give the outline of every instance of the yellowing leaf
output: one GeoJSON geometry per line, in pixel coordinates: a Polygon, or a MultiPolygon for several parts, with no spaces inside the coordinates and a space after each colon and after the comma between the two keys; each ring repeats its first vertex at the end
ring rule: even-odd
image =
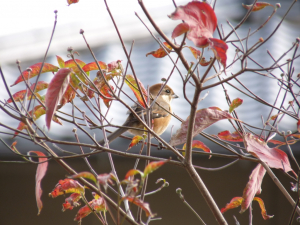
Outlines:
{"type": "Polygon", "coordinates": [[[138,87],[137,82],[138,82],[142,92],[144,96],[145,101],[147,102],[147,92],[142,83],[138,80],[136,82],[135,78],[131,75],[126,75],[125,83],[127,84],[134,93],[139,103],[144,107],[146,107],[144,103],[140,92],[139,91],[138,87]]]}
{"type": "MultiPolygon", "coordinates": [[[[192,148],[197,148],[201,149],[206,152],[211,153],[211,150],[202,142],[198,140],[193,140],[192,143],[192,148]]],[[[186,142],[183,147],[184,151],[186,148],[186,142]]],[[[211,158],[211,156],[208,157],[211,158]]]]}
{"type": "Polygon", "coordinates": [[[166,50],[169,54],[171,52],[172,48],[167,42],[162,43],[164,44],[166,51],[161,47],[155,51],[152,51],[146,54],[146,58],[148,55],[152,55],[156,58],[161,58],[166,56],[167,55],[166,50]]]}
{"type": "MultiPolygon", "coordinates": [[[[257,2],[253,8],[253,10],[251,11],[255,12],[253,11],[258,11],[268,6],[270,6],[275,7],[269,3],[265,2],[257,2]]],[[[242,6],[247,9],[249,10],[252,6],[253,5],[244,5],[242,2],[242,6]]]]}
{"type": "Polygon", "coordinates": [[[274,215],[267,215],[267,214],[264,203],[262,199],[258,197],[254,197],[256,198],[252,199],[258,202],[261,209],[261,213],[264,220],[266,220],[274,217],[274,215]]]}
{"type": "Polygon", "coordinates": [[[234,99],[230,105],[229,109],[229,113],[233,113],[231,112],[236,109],[238,107],[243,103],[243,100],[239,98],[235,98],[237,99],[234,99]]]}
{"type": "Polygon", "coordinates": [[[230,209],[236,208],[240,206],[242,204],[243,200],[243,198],[241,197],[235,197],[229,202],[231,203],[226,204],[226,206],[225,207],[221,209],[221,213],[223,213],[230,209]]]}
{"type": "Polygon", "coordinates": [[[131,142],[127,150],[131,149],[133,146],[137,145],[140,141],[144,139],[142,136],[137,135],[133,137],[131,142]]]}
{"type": "Polygon", "coordinates": [[[152,162],[147,165],[144,171],[144,176],[148,176],[147,175],[153,172],[159,168],[167,162],[170,160],[165,160],[167,161],[162,161],[152,162]]]}

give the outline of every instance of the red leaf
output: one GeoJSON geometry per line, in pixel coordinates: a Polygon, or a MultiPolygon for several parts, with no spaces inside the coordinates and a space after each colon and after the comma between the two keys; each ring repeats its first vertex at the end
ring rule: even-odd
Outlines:
{"type": "MultiPolygon", "coordinates": [[[[146,107],[144,103],[140,92],[139,91],[135,78],[131,75],[126,75],[125,83],[127,84],[134,93],[139,103],[144,107],[146,107]]],[[[138,82],[142,92],[144,96],[145,101],[147,102],[147,92],[142,83],[138,80],[136,81],[138,82]]]]}
{"type": "Polygon", "coordinates": [[[208,39],[210,50],[211,48],[217,60],[223,65],[224,69],[226,68],[226,64],[227,58],[226,52],[228,48],[227,44],[223,41],[218,39],[212,38],[210,38],[208,39]]]}
{"type": "Polygon", "coordinates": [[[77,181],[72,179],[67,178],[63,180],[60,180],[51,193],[49,193],[49,197],[50,196],[53,198],[55,198],[66,193],[79,193],[79,194],[84,192],[84,187],[80,185],[81,184],[77,181]]]}
{"type": "Polygon", "coordinates": [[[300,134],[300,118],[297,123],[297,130],[300,134]]]}
{"type": "Polygon", "coordinates": [[[150,207],[148,203],[144,202],[141,200],[135,197],[125,197],[121,199],[125,199],[132,203],[136,205],[145,211],[147,217],[154,217],[154,213],[153,215],[150,209],[150,207]]]}
{"type": "Polygon", "coordinates": [[[172,34],[172,39],[173,39],[189,31],[190,30],[190,26],[186,23],[182,23],[178,25],[177,25],[173,31],[172,34]]]}
{"type": "Polygon", "coordinates": [[[221,213],[223,213],[230,209],[232,209],[238,207],[242,204],[243,200],[243,198],[241,197],[235,197],[231,199],[230,203],[227,203],[225,207],[221,209],[221,213]]]}
{"type": "Polygon", "coordinates": [[[169,17],[174,20],[183,20],[187,25],[183,24],[179,24],[174,30],[172,34],[172,39],[183,33],[189,25],[189,30],[187,36],[188,39],[192,41],[198,47],[206,47],[208,44],[208,38],[212,38],[217,25],[217,19],[214,11],[208,3],[204,2],[193,1],[184,6],[180,6],[176,8],[175,12],[170,15],[169,17]]]}
{"type": "Polygon", "coordinates": [[[63,209],[62,210],[63,212],[68,209],[72,210],[75,207],[79,206],[81,204],[78,202],[81,198],[81,194],[77,193],[72,193],[69,197],[65,199],[65,203],[61,204],[63,205],[63,209]]]}
{"type": "Polygon", "coordinates": [[[63,68],[58,71],[49,84],[45,99],[45,104],[47,108],[46,113],[46,125],[48,129],[50,129],[51,121],[51,120],[53,116],[56,111],[58,103],[60,102],[68,86],[70,80],[69,75],[72,71],[69,69],[63,68]]]}
{"type": "Polygon", "coordinates": [[[235,108],[239,107],[243,102],[243,100],[239,98],[235,98],[237,99],[234,99],[230,105],[229,109],[229,113],[231,113],[234,109],[235,111],[235,108]]]}
{"type": "Polygon", "coordinates": [[[266,143],[262,142],[263,141],[258,140],[258,138],[250,134],[246,134],[245,139],[247,145],[246,147],[247,151],[257,158],[266,163],[269,167],[274,168],[281,169],[285,172],[289,172],[290,171],[294,172],[291,167],[289,160],[286,154],[286,153],[279,149],[275,148],[269,148],[266,143]]]}
{"type": "Polygon", "coordinates": [[[167,55],[166,50],[169,54],[171,52],[172,48],[167,42],[164,42],[165,50],[161,47],[155,51],[152,51],[146,54],[146,58],[148,55],[152,55],[156,58],[161,58],[166,56],[167,55]]]}
{"type": "MultiPolygon", "coordinates": [[[[32,71],[30,73],[26,70],[22,72],[23,75],[26,80],[36,76],[38,75],[42,64],[41,62],[39,63],[37,63],[29,67],[32,71]]],[[[53,65],[48,63],[44,63],[43,69],[42,69],[41,73],[50,72],[57,72],[59,68],[53,65]]],[[[23,79],[21,75],[20,75],[15,82],[10,86],[13,86],[23,81],[23,79]]]]}
{"type": "MultiPolygon", "coordinates": [[[[253,11],[258,11],[268,6],[270,6],[275,7],[269,3],[263,2],[257,2],[253,8],[253,10],[251,11],[255,12],[253,11]]],[[[242,2],[242,6],[247,9],[249,10],[252,6],[253,5],[244,5],[242,2]]]]}
{"type": "MultiPolygon", "coordinates": [[[[48,163],[47,158],[43,158],[41,157],[37,159],[39,159],[39,162],[36,173],[36,185],[35,190],[36,198],[38,209],[38,215],[39,215],[43,206],[41,199],[42,191],[41,186],[41,182],[47,170],[48,163]]],[[[39,156],[46,156],[45,154],[39,151],[31,151],[28,153],[34,153],[39,156]]]]}
{"type": "Polygon", "coordinates": [[[254,196],[260,194],[261,192],[261,184],[266,171],[262,165],[260,164],[258,164],[249,177],[249,181],[246,186],[243,192],[243,198],[244,200],[241,206],[241,210],[240,213],[241,213],[248,209],[248,208],[253,200],[254,196]]]}
{"type": "MultiPolygon", "coordinates": [[[[216,108],[218,107],[209,107],[211,108],[201,109],[196,112],[195,124],[193,132],[193,137],[195,136],[201,132],[206,128],[210,126],[216,122],[223,119],[234,119],[228,112],[222,111],[218,109],[216,108]]],[[[178,145],[186,142],[186,136],[188,128],[189,121],[189,117],[181,124],[181,128],[171,137],[170,143],[173,147],[178,145]]]]}
{"type": "Polygon", "coordinates": [[[267,215],[267,214],[264,203],[262,199],[258,197],[254,197],[256,198],[252,199],[258,202],[261,209],[261,213],[264,220],[266,220],[274,217],[274,215],[270,216],[271,215],[267,215]]]}
{"type": "Polygon", "coordinates": [[[82,219],[83,218],[87,216],[92,212],[91,209],[95,211],[95,212],[106,211],[107,211],[107,208],[105,202],[103,198],[96,194],[95,195],[93,200],[89,202],[89,206],[87,206],[87,205],[79,209],[78,213],[76,215],[74,220],[77,221],[81,221],[82,219]]]}
{"type": "Polygon", "coordinates": [[[99,174],[97,177],[97,179],[100,185],[102,185],[104,188],[106,192],[108,185],[109,184],[113,185],[112,179],[115,179],[115,176],[111,173],[109,174],[105,173],[103,174],[99,174]]]}
{"type": "MultiPolygon", "coordinates": [[[[99,70],[98,66],[97,66],[96,62],[91,62],[93,63],[89,63],[82,67],[82,69],[86,72],[88,72],[94,70],[99,70]]],[[[103,70],[107,69],[107,65],[103,62],[102,61],[98,61],[98,65],[99,64],[101,69],[103,70]]]]}
{"type": "Polygon", "coordinates": [[[130,170],[129,170],[126,174],[124,179],[127,180],[128,178],[137,174],[140,174],[142,178],[144,176],[143,172],[140,171],[136,169],[132,169],[130,170]]]}
{"type": "Polygon", "coordinates": [[[229,132],[231,131],[225,130],[227,131],[223,131],[219,133],[218,132],[218,137],[222,140],[230,141],[235,142],[243,142],[243,139],[237,131],[236,131],[232,133],[229,132]]]}
{"type": "Polygon", "coordinates": [[[137,135],[133,137],[131,142],[127,150],[131,149],[133,146],[137,145],[140,141],[144,139],[142,136],[137,135]]]}

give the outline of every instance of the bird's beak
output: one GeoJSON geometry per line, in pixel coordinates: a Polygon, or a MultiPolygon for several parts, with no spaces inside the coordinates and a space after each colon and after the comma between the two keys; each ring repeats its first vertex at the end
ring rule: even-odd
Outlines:
{"type": "Polygon", "coordinates": [[[180,97],[175,94],[173,94],[172,97],[174,99],[175,99],[180,97]]]}

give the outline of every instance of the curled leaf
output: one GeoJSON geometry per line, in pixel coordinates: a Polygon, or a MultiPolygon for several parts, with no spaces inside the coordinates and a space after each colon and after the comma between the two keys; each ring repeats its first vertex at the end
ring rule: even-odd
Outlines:
{"type": "Polygon", "coordinates": [[[144,139],[142,136],[137,135],[133,137],[131,142],[127,150],[131,149],[133,146],[137,145],[140,141],[144,139]]]}
{"type": "Polygon", "coordinates": [[[242,204],[243,200],[243,198],[241,197],[236,197],[232,198],[230,202],[226,204],[226,206],[225,207],[221,209],[221,213],[223,213],[230,209],[236,208],[240,206],[242,204]]]}
{"type": "Polygon", "coordinates": [[[61,195],[63,195],[67,193],[80,193],[78,194],[84,193],[84,188],[78,181],[71,179],[67,178],[63,180],[60,180],[51,193],[49,193],[49,196],[53,198],[55,198],[61,195]]]}
{"type": "MultiPolygon", "coordinates": [[[[254,13],[254,11],[258,11],[268,6],[270,6],[275,7],[269,3],[265,2],[257,2],[254,6],[252,10],[254,13]]],[[[242,2],[242,6],[248,10],[252,8],[251,7],[254,5],[244,5],[242,2]]]]}
{"type": "Polygon", "coordinates": [[[75,207],[79,206],[80,204],[79,200],[80,200],[82,196],[80,195],[82,194],[76,193],[72,193],[70,196],[65,199],[65,203],[61,204],[63,205],[63,209],[62,210],[63,212],[68,209],[71,210],[75,207]]]}
{"type": "Polygon", "coordinates": [[[71,179],[84,178],[92,180],[94,183],[97,183],[97,179],[96,178],[92,173],[88,172],[81,172],[75,175],[70,176],[69,178],[71,179]]]}
{"type": "Polygon", "coordinates": [[[125,199],[141,208],[145,213],[147,217],[154,217],[154,213],[153,215],[150,209],[150,205],[148,203],[144,202],[141,200],[135,197],[131,197],[127,196],[129,197],[123,197],[122,200],[124,200],[125,199]]]}
{"type": "Polygon", "coordinates": [[[48,165],[48,162],[45,154],[39,151],[29,151],[29,153],[34,153],[39,156],[45,156],[45,158],[41,157],[37,158],[39,159],[39,162],[36,173],[36,183],[35,190],[36,198],[38,209],[38,215],[39,215],[43,206],[41,199],[42,191],[41,186],[41,182],[46,173],[48,165]]]}
{"type": "Polygon", "coordinates": [[[223,131],[219,133],[218,134],[217,136],[222,140],[236,142],[243,142],[243,139],[241,135],[240,137],[240,134],[236,131],[232,133],[229,132],[231,131],[225,130],[227,131],[223,131]]]}
{"type": "Polygon", "coordinates": [[[274,215],[267,215],[267,214],[264,203],[262,199],[258,197],[254,197],[256,198],[252,199],[258,202],[261,209],[261,213],[264,220],[266,220],[274,217],[274,215]]]}
{"type": "Polygon", "coordinates": [[[146,54],[146,58],[148,55],[152,55],[156,58],[161,58],[166,56],[167,55],[166,50],[169,54],[171,52],[172,48],[167,42],[163,42],[163,43],[165,47],[165,49],[161,47],[155,51],[152,51],[146,54]]]}
{"type": "Polygon", "coordinates": [[[170,160],[165,160],[167,161],[162,161],[152,162],[148,164],[144,170],[144,175],[145,177],[149,174],[153,172],[159,168],[167,162],[170,160]]]}
{"type": "MultiPolygon", "coordinates": [[[[206,128],[210,126],[216,122],[220,120],[227,119],[234,119],[229,113],[221,110],[216,107],[211,107],[209,108],[201,109],[196,112],[195,125],[193,129],[193,137],[200,133],[201,132],[206,128]]],[[[178,129],[176,133],[171,137],[170,143],[173,147],[178,145],[186,142],[186,136],[188,128],[189,122],[189,117],[183,122],[182,123],[180,129],[178,129]]]]}

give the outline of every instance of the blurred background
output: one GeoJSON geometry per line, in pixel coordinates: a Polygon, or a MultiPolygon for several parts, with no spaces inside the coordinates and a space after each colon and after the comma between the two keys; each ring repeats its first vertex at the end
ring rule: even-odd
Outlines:
{"type": "MultiPolygon", "coordinates": [[[[18,58],[21,62],[22,70],[38,62],[42,62],[48,45],[54,22],[54,10],[58,10],[57,26],[46,61],[57,66],[56,54],[67,60],[67,48],[71,46],[80,53],[79,59],[87,63],[94,61],[79,31],[83,29],[88,42],[98,60],[108,63],[120,59],[125,67],[127,60],[103,1],[84,1],[68,6],[66,1],[59,0],[45,1],[34,0],[22,1],[0,1],[0,63],[8,85],[12,84],[20,74],[15,62],[18,58]]],[[[42,183],[44,193],[43,197],[44,207],[40,216],[36,216],[37,212],[34,193],[36,165],[4,163],[0,163],[0,216],[0,224],[76,224],[73,220],[77,209],[63,213],[60,208],[65,198],[50,199],[47,195],[59,180],[65,178],[66,172],[54,162],[51,162],[45,178],[42,183]]],[[[131,58],[136,74],[145,86],[151,86],[170,74],[173,65],[167,57],[159,59],[150,56],[146,57],[147,53],[157,49],[159,45],[151,36],[147,29],[135,15],[137,13],[157,38],[158,36],[147,20],[136,0],[108,1],[108,4],[120,31],[128,51],[134,40],[131,58]]],[[[146,198],[152,209],[162,220],[153,222],[153,224],[198,224],[197,218],[182,204],[174,190],[181,186],[186,199],[196,210],[207,224],[217,224],[210,211],[187,174],[180,168],[170,165],[166,165],[150,176],[149,191],[160,187],[154,183],[159,178],[164,178],[170,183],[170,187],[164,189],[155,195],[146,198]]],[[[199,172],[219,207],[224,207],[234,196],[241,196],[251,171],[257,165],[249,162],[239,162],[224,170],[213,172],[203,171],[199,172]]],[[[297,2],[273,37],[250,56],[266,68],[274,63],[267,53],[268,49],[276,60],[292,46],[299,34],[300,26],[300,3],[297,2]]],[[[261,198],[265,201],[268,214],[276,216],[268,221],[263,221],[258,204],[254,203],[254,224],[287,224],[292,208],[267,175],[263,181],[261,198]]],[[[240,119],[252,125],[262,127],[261,117],[267,118],[270,109],[248,98],[226,84],[225,86],[231,99],[242,98],[245,102],[236,110],[240,119]]],[[[224,30],[225,36],[231,29],[227,22],[228,20],[234,27],[241,20],[246,12],[240,3],[249,4],[253,1],[224,0],[217,1],[215,11],[218,18],[218,25],[224,30]]],[[[174,11],[174,6],[171,0],[144,0],[145,4],[153,18],[165,33],[170,37],[173,29],[181,21],[173,21],[166,17],[174,11]]],[[[253,92],[272,104],[278,92],[278,85],[275,80],[268,79],[253,73],[245,73],[238,78],[253,92]]],[[[276,27],[293,1],[287,0],[280,2],[281,6],[268,24],[249,39],[249,46],[255,44],[260,37],[266,39],[276,27]]],[[[189,110],[183,96],[181,78],[176,70],[169,83],[180,97],[174,103],[173,111],[184,120],[189,114],[189,110]]],[[[267,7],[261,11],[253,13],[243,26],[236,31],[241,38],[246,36],[250,29],[254,32],[272,12],[272,7],[267,7]]],[[[208,94],[204,101],[199,102],[199,108],[217,106],[224,110],[228,108],[222,87],[215,87],[203,93],[201,97],[208,94]]],[[[63,127],[52,123],[49,137],[65,140],[74,141],[73,126],[64,122],[63,127]]],[[[195,156],[193,161],[195,165],[216,168],[230,162],[231,160],[214,157],[208,161],[207,156],[195,156]]],[[[115,101],[108,115],[115,125],[120,125],[124,122],[127,109],[115,101]]],[[[106,154],[100,154],[89,159],[98,173],[110,172],[106,154]]],[[[134,164],[134,160],[115,156],[114,160],[121,179],[134,164]]],[[[234,224],[233,214],[243,225],[248,223],[248,211],[239,215],[239,208],[224,213],[229,224],[234,224]]],[[[204,131],[210,134],[215,134],[227,129],[233,131],[228,121],[220,121],[204,131]]],[[[17,148],[24,153],[30,150],[42,150],[37,146],[17,136],[17,148]]],[[[0,161],[19,160],[0,142],[0,161]]],[[[296,121],[286,117],[281,124],[280,130],[296,130],[296,121]]],[[[19,123],[6,116],[4,112],[0,110],[0,121],[12,127],[17,127],[19,123]]],[[[77,171],[88,170],[83,160],[78,159],[68,161],[77,171]]],[[[163,136],[166,140],[170,140],[171,126],[175,132],[180,126],[180,122],[173,118],[170,126],[163,136]]],[[[275,171],[277,176],[289,191],[289,179],[280,171],[275,171]]],[[[0,84],[0,101],[9,99],[1,79],[0,84]]],[[[126,150],[129,140],[120,140],[111,144],[112,149],[123,145],[126,150]]],[[[225,152],[217,146],[197,136],[210,147],[213,152],[225,152]]],[[[153,149],[154,155],[168,158],[174,156],[170,153],[153,149]]],[[[83,220],[83,224],[98,224],[97,219],[92,215],[83,220]]],[[[235,48],[229,44],[228,54],[228,62],[231,62],[235,54],[235,48]]],[[[1,138],[9,144],[13,142],[10,135],[0,133],[1,138]]],[[[12,94],[25,88],[21,83],[11,88],[12,94]]],[[[189,62],[196,60],[188,50],[184,50],[185,56],[189,62]]],[[[228,69],[229,74],[236,72],[241,68],[238,63],[228,69]]],[[[44,73],[41,80],[51,81],[52,73],[44,73]]],[[[76,105],[92,117],[88,110],[84,110],[84,104],[77,100],[76,105]]],[[[93,135],[100,139],[102,131],[88,130],[93,135]]],[[[79,132],[80,140],[85,143],[92,142],[79,132]]],[[[59,146],[68,151],[79,152],[79,150],[65,146],[59,146]]],[[[193,95],[193,88],[189,87],[186,92],[190,99],[193,95]]],[[[63,106],[64,112],[71,112],[71,104],[63,106]]],[[[42,128],[45,124],[43,115],[37,122],[42,128]]],[[[212,55],[212,51],[205,50],[205,55],[207,59],[212,55]]],[[[296,73],[299,73],[300,63],[294,63],[296,73]]],[[[258,68],[250,60],[248,68],[258,68]]],[[[189,1],[176,1],[177,5],[185,4],[189,1]]],[[[179,62],[180,71],[185,75],[185,71],[179,62]]],[[[282,62],[291,57],[290,53],[283,58],[282,62]]],[[[124,96],[125,101],[132,106],[131,101],[124,96]]],[[[133,96],[130,90],[125,87],[125,91],[133,96]]],[[[140,169],[144,168],[144,162],[140,162],[140,169]]],[[[276,5],[276,1],[270,0],[269,3],[276,5]]],[[[94,78],[96,72],[92,72],[90,77],[94,78]]],[[[229,40],[237,39],[233,34],[229,40]]],[[[139,146],[131,151],[138,152],[139,146]]],[[[273,71],[278,76],[281,71],[273,71]]],[[[0,131],[8,131],[0,126],[0,131]]],[[[194,46],[188,40],[187,45],[194,46]]],[[[128,74],[133,73],[129,68],[128,74]]],[[[232,84],[238,85],[232,80],[232,84]]]]}

